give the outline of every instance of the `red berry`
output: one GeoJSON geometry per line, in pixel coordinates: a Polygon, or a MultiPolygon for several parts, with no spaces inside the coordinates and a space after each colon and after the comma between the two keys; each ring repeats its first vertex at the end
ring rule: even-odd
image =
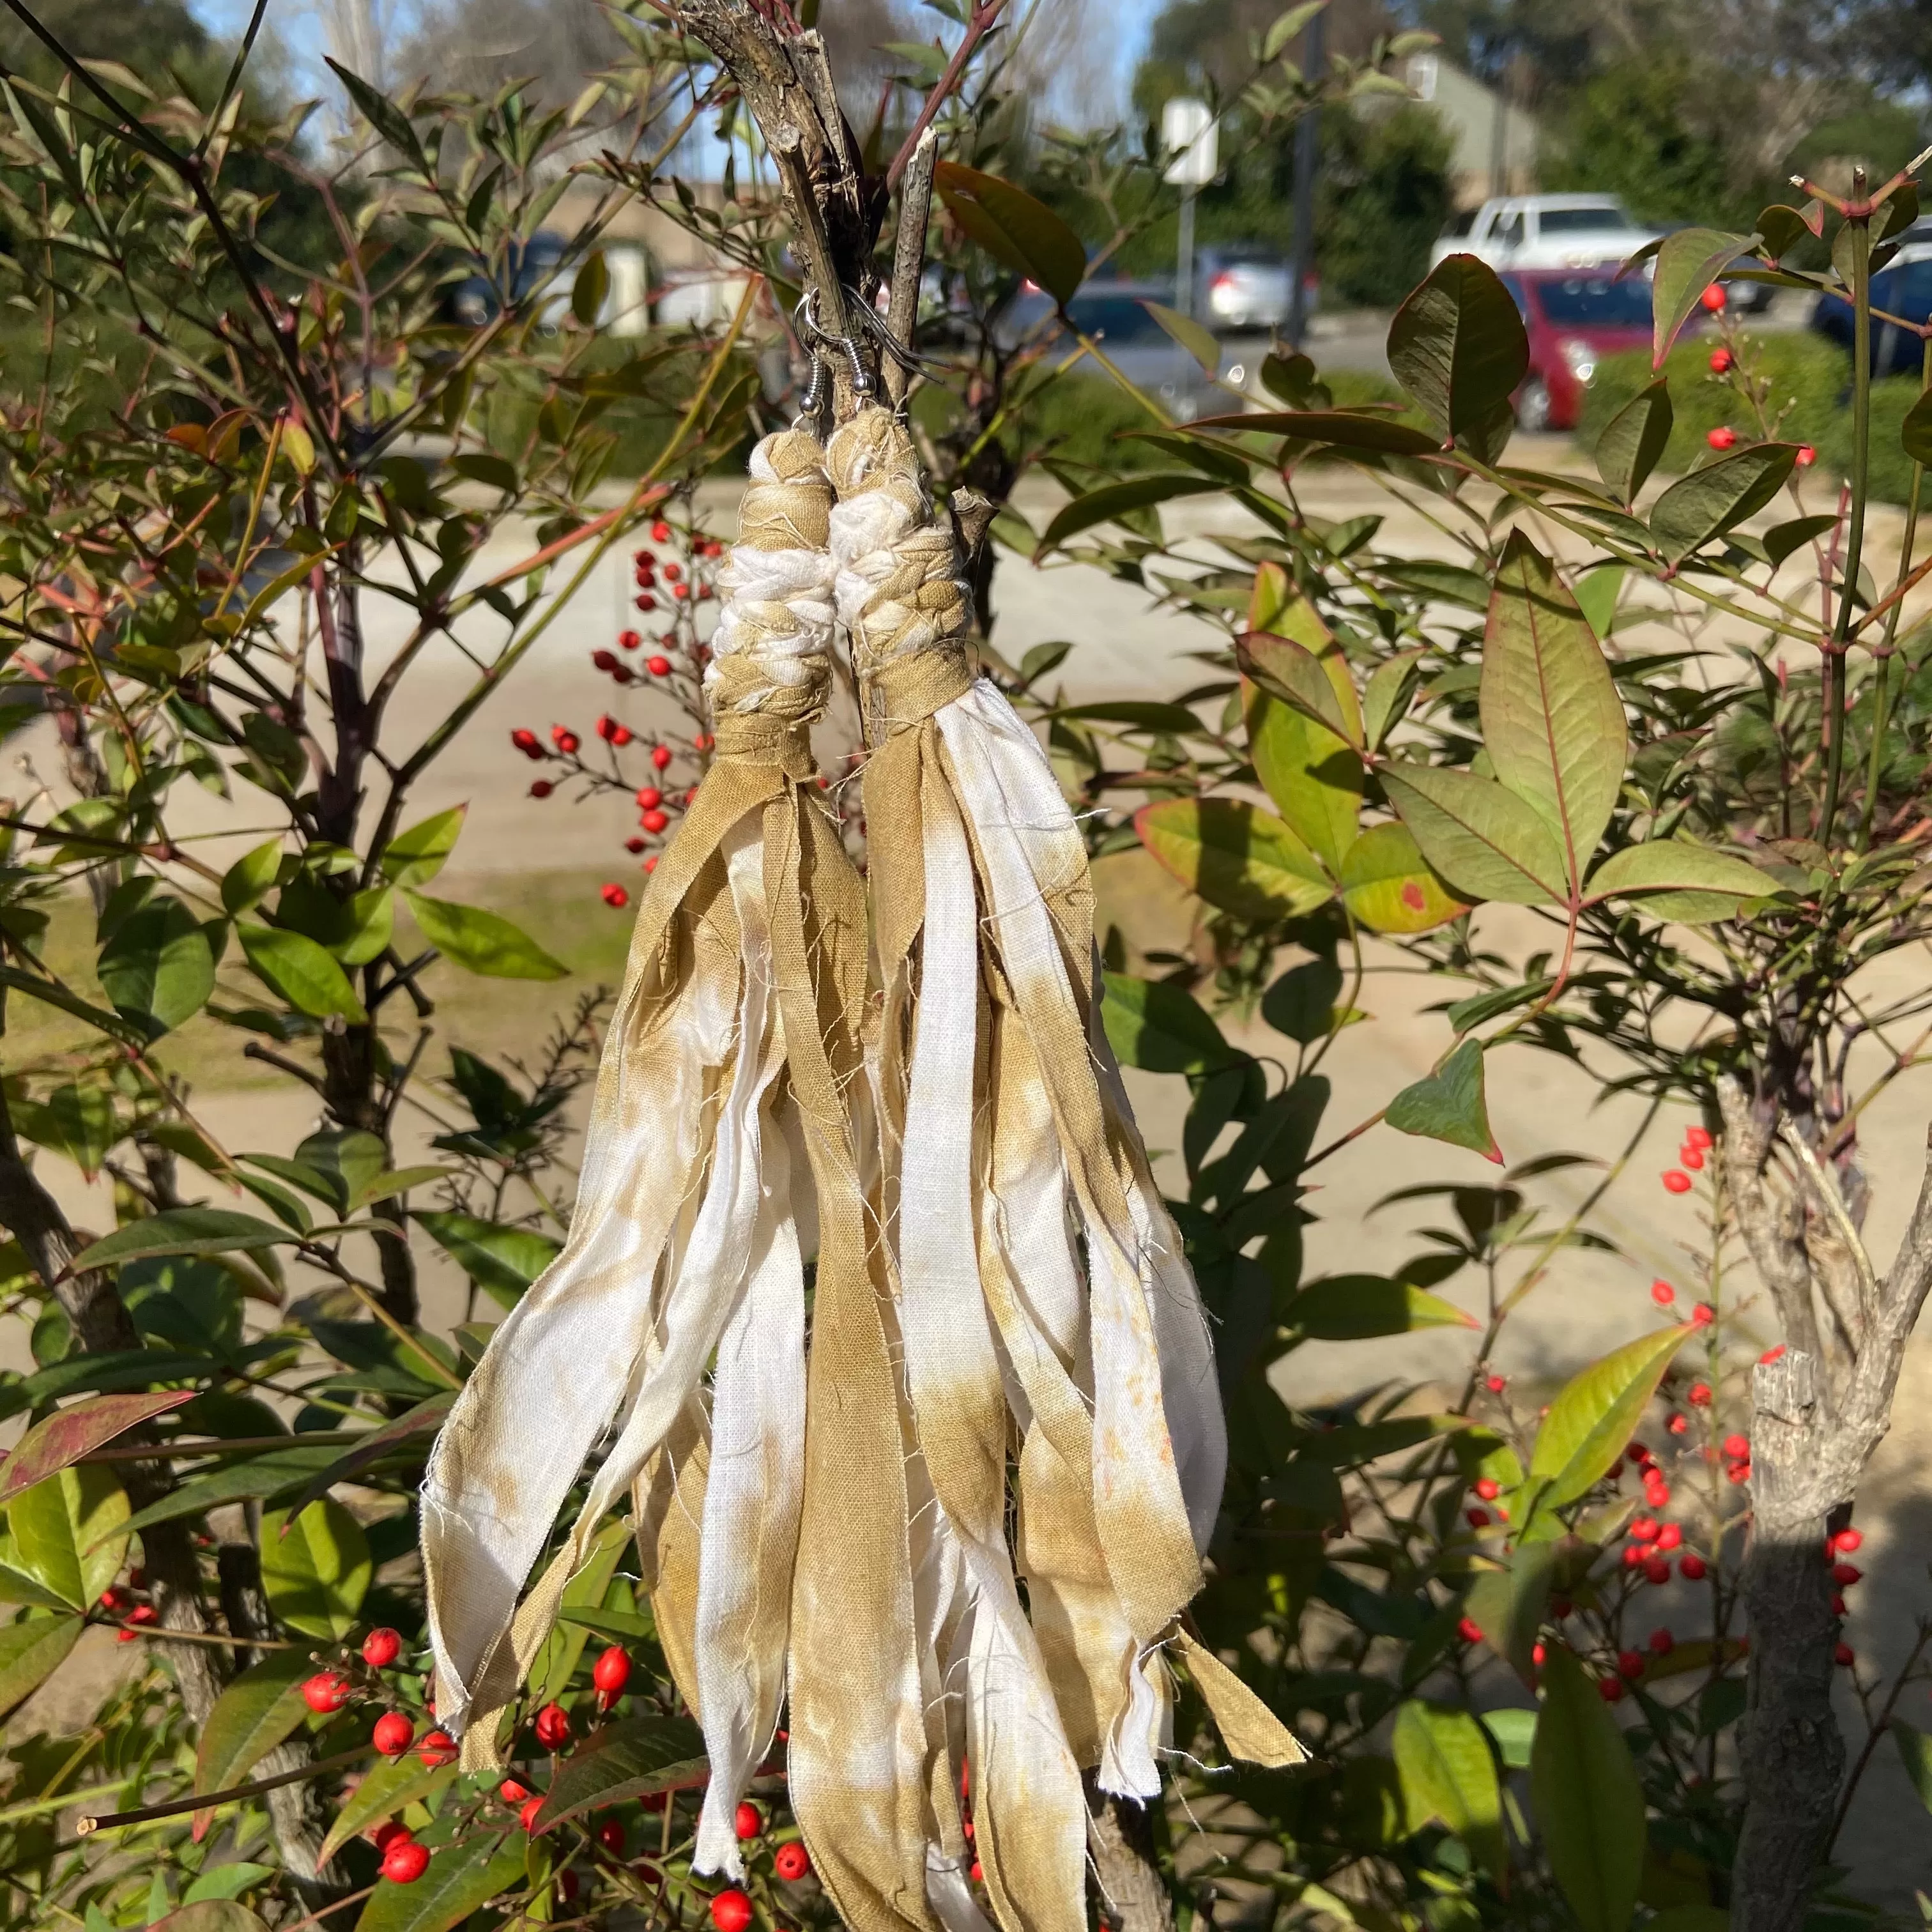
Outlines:
{"type": "Polygon", "coordinates": [[[1621,1700],[1625,1694],[1625,1685],[1620,1677],[1611,1676],[1598,1680],[1598,1688],[1600,1696],[1606,1702],[1613,1703],[1621,1700]]]}
{"type": "Polygon", "coordinates": [[[620,661],[614,652],[608,650],[600,648],[592,652],[592,661],[595,668],[608,674],[619,668],[620,661]]]}
{"type": "Polygon", "coordinates": [[[383,1878],[397,1884],[412,1884],[422,1877],[430,1862],[429,1851],[412,1838],[393,1841],[383,1854],[380,1868],[383,1878]]]}
{"type": "Polygon", "coordinates": [[[1633,1543],[1626,1545],[1622,1552],[1622,1559],[1624,1567],[1634,1568],[1645,1561],[1648,1552],[1643,1545],[1633,1543]]]}
{"type": "Polygon", "coordinates": [[[1478,1479],[1473,1486],[1476,1495],[1486,1502],[1496,1500],[1500,1492],[1500,1484],[1495,1479],[1486,1476],[1478,1479]]]}
{"type": "Polygon", "coordinates": [[[634,651],[640,648],[643,640],[640,634],[634,629],[627,628],[619,634],[617,642],[620,648],[628,651],[634,651]]]}
{"type": "Polygon", "coordinates": [[[762,1834],[764,1823],[763,1816],[758,1807],[748,1800],[740,1803],[736,1808],[734,1818],[734,1831],[738,1839],[743,1841],[754,1839],[762,1834]]]}
{"type": "Polygon", "coordinates": [[[1720,284],[1713,283],[1704,290],[1700,298],[1702,305],[1706,311],[1714,314],[1720,313],[1726,305],[1726,293],[1720,284]]]}
{"type": "Polygon", "coordinates": [[[1704,1165],[1704,1155],[1702,1150],[1688,1143],[1680,1148],[1678,1159],[1681,1166],[1694,1172],[1701,1171],[1704,1165]]]}
{"type": "Polygon", "coordinates": [[[1841,1594],[1834,1593],[1830,1600],[1832,1612],[1835,1616],[1842,1617],[1846,1613],[1846,1600],[1841,1594]]]}
{"type": "Polygon", "coordinates": [[[1682,1542],[1682,1527],[1675,1523],[1667,1523],[1660,1528],[1654,1547],[1660,1552],[1668,1552],[1678,1548],[1682,1542]]]}
{"type": "Polygon", "coordinates": [[[532,1795],[528,1788],[514,1778],[505,1779],[498,1788],[498,1796],[506,1804],[520,1807],[530,1799],[532,1795]]]}
{"type": "Polygon", "coordinates": [[[576,734],[568,728],[560,724],[552,725],[550,734],[553,742],[559,750],[568,754],[577,750],[579,742],[576,734]]]}
{"type": "Polygon", "coordinates": [[[1718,425],[1707,433],[1706,441],[1710,448],[1717,452],[1727,451],[1735,446],[1738,440],[1736,430],[1728,425],[1718,425]]]}
{"type": "Polygon", "coordinates": [[[614,1819],[608,1819],[598,1826],[595,1835],[598,1844],[613,1856],[621,1856],[625,1846],[626,1834],[622,1822],[614,1819]]]}
{"type": "Polygon", "coordinates": [[[1666,1191],[1673,1194],[1681,1195],[1690,1191],[1694,1184],[1689,1174],[1679,1170],[1672,1169],[1666,1172],[1662,1177],[1663,1184],[1666,1191]]]}
{"type": "Polygon", "coordinates": [[[610,742],[615,746],[621,748],[631,742],[634,735],[628,727],[621,724],[615,725],[610,742]]]}
{"type": "Polygon", "coordinates": [[[512,742],[515,748],[532,759],[539,759],[544,755],[540,741],[534,733],[526,728],[520,728],[512,731],[512,742]]]}
{"type": "Polygon", "coordinates": [[[811,1871],[811,1862],[806,1849],[801,1843],[793,1841],[780,1845],[776,1850],[773,1862],[776,1876],[788,1882],[795,1882],[804,1878],[811,1871]]]}
{"type": "Polygon", "coordinates": [[[399,1633],[388,1626],[374,1630],[364,1638],[361,1652],[364,1662],[372,1668],[383,1669],[393,1664],[401,1652],[402,1642],[399,1633]]]}
{"type": "Polygon", "coordinates": [[[1727,348],[1720,346],[1713,352],[1709,359],[1709,368],[1714,374],[1721,375],[1728,372],[1733,365],[1734,358],[1731,351],[1727,348]]]}
{"type": "Polygon", "coordinates": [[[1714,1310],[1708,1303],[1700,1302],[1694,1305],[1689,1319],[1694,1327],[1700,1328],[1711,1325],[1714,1319],[1714,1310]]]}
{"type": "Polygon", "coordinates": [[[1473,1644],[1484,1641],[1484,1633],[1480,1627],[1472,1618],[1466,1616],[1459,1622],[1458,1634],[1464,1641],[1473,1644]]]}
{"type": "Polygon", "coordinates": [[[606,714],[598,716],[595,727],[596,735],[607,743],[613,741],[619,728],[615,720],[606,714]]]}
{"type": "Polygon", "coordinates": [[[1491,1394],[1500,1395],[1505,1391],[1507,1386],[1506,1378],[1500,1375],[1492,1374],[1486,1378],[1486,1387],[1491,1394]]]}
{"type": "Polygon", "coordinates": [[[522,1805],[519,1812],[519,1824],[526,1833],[534,1832],[536,1822],[544,1802],[544,1798],[540,1794],[530,1798],[522,1805]]]}
{"type": "Polygon", "coordinates": [[[624,849],[628,852],[634,855],[643,852],[645,849],[646,842],[642,838],[634,836],[626,839],[624,842],[624,849]]]}
{"type": "Polygon", "coordinates": [[[1759,1358],[1760,1364],[1768,1365],[1780,1359],[1786,1352],[1786,1346],[1780,1342],[1763,1352],[1759,1358]]]}
{"type": "Polygon", "coordinates": [[[706,733],[700,733],[695,736],[693,740],[694,748],[701,753],[710,752],[715,743],[715,740],[712,734],[706,733]]]}
{"type": "Polygon", "coordinates": [[[672,534],[670,527],[666,521],[661,519],[653,521],[650,532],[652,541],[661,544],[670,541],[672,534]]]}
{"type": "Polygon", "coordinates": [[[431,1768],[440,1768],[455,1761],[458,1754],[454,1741],[442,1730],[437,1728],[427,1732],[417,1748],[417,1755],[424,1765],[431,1768]]]}
{"type": "Polygon", "coordinates": [[[348,1679],[336,1672],[322,1672],[306,1680],[302,1687],[302,1696],[310,1710],[319,1714],[328,1715],[342,1708],[350,1700],[352,1688],[348,1679]]]}
{"type": "Polygon", "coordinates": [[[632,1665],[627,1652],[620,1646],[612,1646],[606,1649],[598,1656],[592,1670],[592,1684],[599,1692],[614,1696],[623,1690],[631,1673],[632,1665]]]}
{"type": "Polygon", "coordinates": [[[1732,1433],[1726,1437],[1720,1445],[1722,1453],[1726,1458],[1738,1460],[1747,1460],[1750,1454],[1750,1445],[1748,1438],[1739,1433],[1732,1433]]]}
{"type": "Polygon", "coordinates": [[[1670,1499],[1671,1492],[1668,1484],[1660,1481],[1646,1486],[1646,1502],[1654,1509],[1660,1510],[1667,1507],[1670,1499]]]}
{"type": "Polygon", "coordinates": [[[1741,1462],[1730,1466],[1726,1471],[1726,1478],[1735,1485],[1742,1485],[1750,1480],[1751,1466],[1748,1462],[1741,1462]]]}
{"type": "Polygon", "coordinates": [[[372,1832],[366,1834],[380,1854],[386,1852],[392,1844],[400,1840],[407,1840],[414,1835],[400,1820],[390,1820],[380,1825],[372,1832]]]}
{"type": "Polygon", "coordinates": [[[1672,1435],[1681,1436],[1687,1432],[1689,1426],[1688,1418],[1680,1414],[1671,1415],[1666,1426],[1669,1431],[1672,1435]]]}
{"type": "Polygon", "coordinates": [[[1466,1511],[1466,1520],[1472,1527],[1479,1528],[1486,1526],[1491,1522],[1489,1514],[1486,1510],[1472,1506],[1466,1511]]]}
{"type": "Polygon", "coordinates": [[[662,834],[669,824],[668,814],[660,809],[650,809],[640,814],[640,823],[645,831],[653,835],[662,834]]]}
{"type": "Polygon", "coordinates": [[[688,600],[692,594],[690,586],[686,584],[679,583],[672,585],[672,595],[674,599],[680,602],[688,600]]]}
{"type": "Polygon", "coordinates": [[[654,854],[645,859],[642,869],[647,874],[654,872],[658,862],[658,856],[654,854]]]}
{"type": "Polygon", "coordinates": [[[673,754],[668,747],[660,745],[653,747],[651,754],[652,763],[656,769],[661,772],[665,770],[673,760],[673,754]]]}
{"type": "Polygon", "coordinates": [[[545,799],[552,794],[554,787],[552,782],[540,779],[532,782],[530,788],[530,796],[538,800],[545,799]]]}
{"type": "Polygon", "coordinates": [[[1836,1551],[1848,1554],[1856,1552],[1862,1547],[1863,1539],[1862,1532],[1854,1527],[1847,1527],[1838,1532],[1832,1539],[1831,1546],[1836,1551]]]}
{"type": "Polygon", "coordinates": [[[624,886],[609,881],[600,887],[600,896],[604,903],[614,909],[622,909],[628,904],[628,893],[624,886]]]}
{"type": "Polygon", "coordinates": [[[1647,1516],[1639,1516],[1630,1523],[1628,1534],[1632,1540],[1640,1543],[1650,1543],[1656,1540],[1660,1533],[1659,1526],[1653,1519],[1647,1516]]]}
{"type": "Polygon", "coordinates": [[[1852,1586],[1862,1580],[1863,1572],[1858,1567],[1849,1562],[1841,1561],[1832,1564],[1830,1573],[1832,1582],[1841,1589],[1852,1586]]]}
{"type": "Polygon", "coordinates": [[[1855,1654],[1852,1646],[1840,1640],[1834,1647],[1834,1663],[1840,1667],[1850,1667],[1855,1661],[1855,1654]]]}
{"type": "Polygon", "coordinates": [[[976,1858],[970,1868],[969,1876],[971,1882],[976,1884],[982,1881],[982,1868],[980,1861],[976,1858]]]}
{"type": "Polygon", "coordinates": [[[1687,1144],[1705,1150],[1709,1149],[1714,1144],[1713,1137],[1706,1128],[1700,1125],[1694,1125],[1686,1129],[1684,1138],[1687,1144]]]}
{"type": "Polygon", "coordinates": [[[1667,1655],[1675,1649],[1674,1634],[1666,1628],[1660,1628],[1652,1633],[1648,1640],[1648,1648],[1652,1653],[1659,1656],[1667,1655]]]}
{"type": "Polygon", "coordinates": [[[646,810],[657,808],[662,802],[662,794],[656,786],[646,785],[638,788],[635,794],[635,802],[640,808],[646,810]]]}
{"type": "Polygon", "coordinates": [[[1693,1384],[1688,1392],[1688,1399],[1693,1406],[1707,1408],[1712,1400],[1712,1391],[1708,1384],[1700,1382],[1693,1384]]]}
{"type": "Polygon", "coordinates": [[[751,1900],[742,1890],[730,1887],[716,1894],[710,1903],[709,1913],[715,1932],[745,1932],[753,1922],[754,1912],[751,1900]]]}
{"type": "Polygon", "coordinates": [[[553,1702],[541,1708],[534,1721],[533,1728],[538,1742],[548,1749],[555,1750],[569,1739],[572,1730],[571,1720],[567,1712],[559,1705],[553,1702]]]}
{"type": "Polygon", "coordinates": [[[649,592],[641,592],[634,598],[634,607],[641,612],[648,613],[655,610],[657,606],[656,597],[649,592]]]}
{"type": "Polygon", "coordinates": [[[1795,460],[1797,467],[1808,468],[1816,463],[1817,453],[1814,446],[1806,444],[1799,446],[1795,460]]]}
{"type": "Polygon", "coordinates": [[[672,667],[669,658],[662,655],[654,655],[646,661],[646,668],[652,676],[662,678],[670,674],[672,667]]]}
{"type": "Polygon", "coordinates": [[[1694,1582],[1701,1580],[1707,1575],[1708,1567],[1703,1558],[1694,1552],[1688,1552],[1682,1558],[1679,1567],[1681,1574],[1685,1580],[1694,1582]]]}
{"type": "Polygon", "coordinates": [[[1646,1663],[1642,1653],[1632,1650],[1622,1650],[1617,1654],[1617,1666],[1619,1674],[1627,1679],[1635,1680],[1642,1675],[1646,1663]]]}
{"type": "Polygon", "coordinates": [[[1669,1306],[1675,1299],[1675,1291],[1672,1285],[1661,1280],[1653,1280],[1650,1291],[1652,1300],[1660,1306],[1669,1306]]]}
{"type": "Polygon", "coordinates": [[[1532,1646],[1532,1660],[1534,1666],[1540,1668],[1546,1660],[1546,1647],[1540,1640],[1532,1646]]]}
{"type": "Polygon", "coordinates": [[[663,574],[668,580],[676,584],[683,576],[682,566],[675,561],[670,561],[663,565],[663,574]]]}
{"type": "Polygon", "coordinates": [[[397,1757],[406,1750],[415,1738],[414,1724],[407,1716],[399,1712],[389,1712],[378,1718],[371,1733],[371,1743],[376,1750],[388,1757],[397,1757]]]}
{"type": "Polygon", "coordinates": [[[1670,1566],[1668,1560],[1660,1556],[1652,1556],[1646,1558],[1642,1566],[1646,1578],[1651,1584],[1660,1586],[1670,1581],[1670,1566]]]}

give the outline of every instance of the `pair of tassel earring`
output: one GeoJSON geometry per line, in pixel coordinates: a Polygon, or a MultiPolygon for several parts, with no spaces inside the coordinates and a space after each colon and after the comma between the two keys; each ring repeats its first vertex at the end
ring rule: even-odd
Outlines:
{"type": "Polygon", "coordinates": [[[646,890],[601,1066],[570,1235],[562,1253],[501,1325],[442,1430],[423,1488],[422,1540],[440,1720],[478,1769],[496,1762],[501,1720],[602,1520],[629,1490],[644,1582],[670,1670],[704,1731],[710,1769],[694,1850],[697,1869],[742,1876],[734,1810],[786,1714],[790,1797],[819,1872],[845,1922],[860,1932],[972,1932],[986,1924],[965,1874],[976,1855],[994,1916],[1006,1932],[1084,1932],[1088,1769],[1107,1792],[1157,1796],[1177,1652],[1234,1754],[1268,1765],[1298,1762],[1301,1748],[1236,1677],[1180,1628],[1220,1504],[1226,1447],[1207,1324],[1100,1028],[1088,871],[1082,836],[1035,737],[969,660],[970,604],[952,530],[935,517],[909,436],[890,413],[867,403],[824,443],[796,427],[756,449],[708,674],[717,757],[646,890]],[[848,635],[872,748],[863,772],[871,900],[818,795],[808,734],[830,702],[836,635],[848,635]],[[518,1598],[590,1454],[621,1418],[574,1528],[520,1608],[518,1598]],[[970,1774],[974,1839],[966,1839],[960,1792],[970,1774]]]}

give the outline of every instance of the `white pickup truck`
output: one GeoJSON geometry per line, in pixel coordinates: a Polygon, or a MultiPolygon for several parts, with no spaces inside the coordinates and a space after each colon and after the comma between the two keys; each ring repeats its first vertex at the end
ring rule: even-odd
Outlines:
{"type": "Polygon", "coordinates": [[[1540,194],[1492,199],[1457,220],[1431,248],[1432,268],[1451,253],[1471,253],[1498,270],[1574,268],[1621,262],[1656,237],[1659,231],[1638,226],[1617,197],[1605,194],[1540,194]]]}

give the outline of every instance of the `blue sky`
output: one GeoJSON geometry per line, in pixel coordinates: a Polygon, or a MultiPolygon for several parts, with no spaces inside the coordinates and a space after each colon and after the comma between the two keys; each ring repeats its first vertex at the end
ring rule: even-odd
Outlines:
{"type": "MultiPolygon", "coordinates": [[[[1111,23],[1116,32],[1114,72],[1120,100],[1124,102],[1129,78],[1160,0],[1092,0],[1090,10],[1095,22],[1111,23]]],[[[322,38],[320,0],[270,0],[268,25],[300,68],[312,70],[319,76],[322,38]]],[[[214,33],[224,37],[239,36],[252,10],[252,0],[189,0],[194,12],[214,33]]],[[[406,0],[390,0],[391,5],[406,4],[406,0]]],[[[838,0],[824,0],[826,6],[836,6],[838,0]]]]}

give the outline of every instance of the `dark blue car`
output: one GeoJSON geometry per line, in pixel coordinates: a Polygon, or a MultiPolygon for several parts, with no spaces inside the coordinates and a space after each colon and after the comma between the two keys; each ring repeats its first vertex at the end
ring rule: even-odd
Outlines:
{"type": "MultiPolygon", "coordinates": [[[[1898,256],[1872,278],[1871,302],[1874,310],[1919,326],[1932,320],[1932,228],[1909,230],[1898,256]]],[[[1924,349],[1919,336],[1875,313],[1870,328],[1874,377],[1920,374],[1924,349]]],[[[1810,322],[1811,328],[1850,352],[1853,344],[1853,315],[1849,300],[1829,294],[1819,297],[1810,322]]]]}

